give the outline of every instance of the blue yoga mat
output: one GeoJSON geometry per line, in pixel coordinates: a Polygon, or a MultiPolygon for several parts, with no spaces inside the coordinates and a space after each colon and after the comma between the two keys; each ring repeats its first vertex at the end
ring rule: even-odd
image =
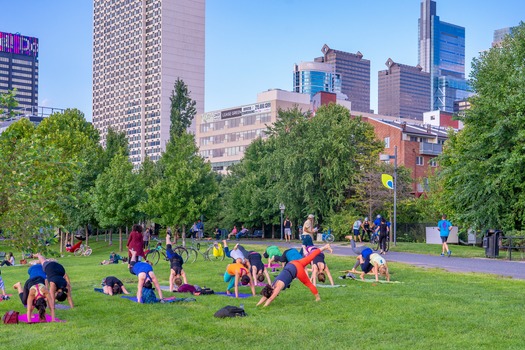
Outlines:
{"type": "MultiPolygon", "coordinates": [[[[226,292],[216,292],[213,294],[224,296],[235,298],[235,294],[233,293],[232,292],[229,296],[226,292]]],[[[252,294],[246,293],[239,293],[239,298],[247,298],[252,296],[252,294]]]]}
{"type": "MultiPolygon", "coordinates": [[[[194,298],[181,298],[169,297],[171,298],[166,298],[164,299],[164,303],[184,302],[188,302],[195,301],[197,300],[194,298]]],[[[127,299],[133,302],[137,302],[137,300],[136,296],[121,296],[121,298],[127,299]]],[[[159,301],[161,300],[157,300],[157,303],[161,302],[159,301]]]]}

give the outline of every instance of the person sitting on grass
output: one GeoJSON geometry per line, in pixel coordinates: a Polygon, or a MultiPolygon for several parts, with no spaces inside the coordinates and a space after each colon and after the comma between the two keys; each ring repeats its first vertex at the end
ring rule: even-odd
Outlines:
{"type": "Polygon", "coordinates": [[[110,255],[108,260],[104,260],[99,264],[103,265],[114,264],[118,264],[120,260],[123,260],[123,258],[119,255],[114,252],[113,251],[110,255]]]}
{"type": "Polygon", "coordinates": [[[261,300],[258,302],[257,306],[264,303],[264,306],[268,306],[279,294],[283,290],[289,287],[292,282],[295,278],[299,279],[302,283],[310,289],[311,293],[315,296],[315,300],[319,302],[320,298],[317,288],[313,285],[305,271],[305,267],[312,262],[315,257],[325,250],[333,251],[328,243],[327,245],[315,250],[310,254],[298,260],[295,260],[288,263],[275,279],[272,285],[266,285],[261,292],[262,296],[261,300]]]}
{"type": "Polygon", "coordinates": [[[113,276],[109,276],[105,278],[104,278],[102,282],[102,285],[104,294],[112,295],[119,294],[129,294],[129,293],[126,289],[121,281],[117,278],[113,276]]]}
{"type": "Polygon", "coordinates": [[[242,252],[243,256],[246,257],[248,267],[251,273],[253,281],[263,282],[265,277],[266,277],[268,284],[271,284],[271,280],[268,271],[264,265],[261,254],[255,251],[247,251],[241,244],[237,244],[235,248],[242,252]]]}
{"type": "MultiPolygon", "coordinates": [[[[312,262],[312,269],[311,280],[315,287],[317,281],[324,283],[326,280],[326,276],[327,276],[332,286],[334,285],[333,279],[329,269],[325,261],[325,257],[324,253],[321,253],[315,257],[312,262]]],[[[315,250],[319,247],[311,246],[313,247],[303,247],[303,251],[304,251],[309,255],[315,250]]]]}
{"type": "Polygon", "coordinates": [[[36,256],[42,266],[43,271],[46,275],[49,286],[49,292],[55,297],[57,301],[61,302],[67,299],[70,307],[73,308],[72,291],[71,284],[68,276],[63,266],[57,262],[53,260],[46,260],[45,257],[38,253],[36,256]]]}
{"type": "Polygon", "coordinates": [[[38,311],[40,321],[46,321],[46,308],[49,306],[52,321],[55,321],[55,309],[54,298],[46,286],[44,280],[41,276],[37,276],[28,279],[22,287],[20,282],[17,282],[13,287],[18,293],[23,305],[27,307],[27,318],[29,322],[32,318],[32,313],[35,307],[38,311]]]}
{"type": "Polygon", "coordinates": [[[10,252],[8,256],[4,259],[0,265],[1,266],[5,266],[3,265],[10,266],[14,266],[15,264],[15,260],[14,256],[12,252],[10,252]]]}
{"type": "Polygon", "coordinates": [[[185,284],[187,284],[187,278],[185,272],[183,268],[184,259],[172,249],[172,242],[168,233],[166,236],[166,251],[167,257],[170,262],[170,270],[169,285],[170,291],[175,291],[174,284],[175,280],[182,278],[185,284]]]}
{"type": "Polygon", "coordinates": [[[227,266],[226,271],[224,275],[224,282],[229,282],[226,292],[229,296],[231,294],[230,289],[234,288],[235,297],[238,298],[239,294],[238,287],[240,281],[243,286],[250,285],[253,297],[255,294],[255,288],[254,283],[251,278],[248,270],[243,264],[239,263],[232,263],[227,266]]]}
{"type": "Polygon", "coordinates": [[[131,257],[129,265],[130,274],[137,275],[138,279],[137,290],[137,303],[143,303],[145,302],[142,297],[143,291],[143,287],[145,288],[152,289],[152,285],[153,283],[158,292],[161,302],[163,298],[161,289],[157,278],[153,271],[152,267],[149,263],[137,261],[137,253],[134,249],[130,249],[129,254],[130,252],[131,257]]]}

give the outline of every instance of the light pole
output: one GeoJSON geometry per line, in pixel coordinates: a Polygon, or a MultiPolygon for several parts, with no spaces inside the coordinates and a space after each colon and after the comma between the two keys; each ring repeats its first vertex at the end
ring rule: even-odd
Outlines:
{"type": "Polygon", "coordinates": [[[393,156],[385,154],[381,154],[380,156],[380,160],[383,161],[388,161],[391,159],[395,160],[394,161],[393,185],[394,196],[393,215],[393,238],[394,246],[396,246],[397,240],[396,232],[397,206],[397,146],[395,146],[394,149],[394,154],[393,156]]]}
{"type": "Polygon", "coordinates": [[[280,203],[279,207],[281,215],[281,236],[280,240],[283,240],[283,216],[285,209],[285,205],[282,203],[280,203]]]}

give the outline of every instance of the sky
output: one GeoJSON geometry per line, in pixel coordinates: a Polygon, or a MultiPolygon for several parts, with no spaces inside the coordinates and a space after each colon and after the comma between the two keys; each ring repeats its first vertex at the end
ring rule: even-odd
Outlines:
{"type": "MultiPolygon", "coordinates": [[[[304,0],[206,0],[206,37],[205,112],[256,102],[258,92],[276,88],[291,91],[293,65],[319,57],[324,43],[334,49],[354,53],[361,51],[363,58],[371,61],[371,108],[377,112],[377,72],[386,69],[385,62],[390,58],[396,62],[415,66],[418,62],[418,20],[420,13],[420,0],[326,0],[322,1],[304,0]]],[[[37,37],[39,41],[39,106],[62,108],[76,108],[84,112],[87,120],[91,121],[92,113],[92,0],[0,0],[0,31],[37,37]]],[[[472,59],[491,46],[494,30],[519,24],[525,18],[525,0],[436,0],[439,20],[466,27],[466,75],[470,73],[472,59]]]]}

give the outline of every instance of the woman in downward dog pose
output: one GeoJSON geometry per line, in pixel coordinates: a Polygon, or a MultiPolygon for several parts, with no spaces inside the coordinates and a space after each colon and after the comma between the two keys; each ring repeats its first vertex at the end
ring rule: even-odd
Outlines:
{"type": "Polygon", "coordinates": [[[145,302],[142,299],[143,287],[150,289],[152,288],[152,284],[155,286],[158,292],[161,303],[163,298],[162,291],[159,284],[158,280],[153,271],[152,267],[149,263],[141,262],[137,262],[137,252],[134,250],[130,250],[131,258],[129,266],[130,273],[138,276],[137,295],[137,302],[141,303],[145,302]]]}
{"type": "Polygon", "coordinates": [[[279,294],[284,289],[290,286],[290,285],[295,278],[299,279],[304,285],[308,287],[314,296],[316,301],[320,300],[319,294],[317,288],[313,285],[305,271],[305,267],[312,262],[315,257],[325,250],[332,252],[332,250],[329,244],[328,244],[320,248],[313,250],[313,252],[307,256],[299,260],[295,260],[288,263],[276,278],[272,285],[266,285],[261,292],[263,296],[256,306],[264,303],[264,306],[268,306],[279,294]]]}

